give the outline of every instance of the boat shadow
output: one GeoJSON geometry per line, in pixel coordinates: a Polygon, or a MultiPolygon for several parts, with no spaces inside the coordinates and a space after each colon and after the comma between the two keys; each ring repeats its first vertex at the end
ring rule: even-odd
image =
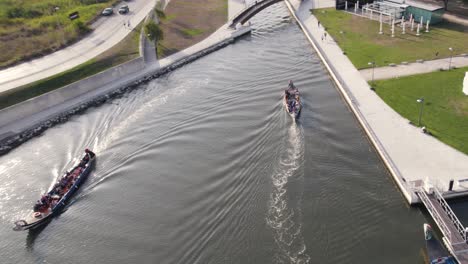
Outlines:
{"type": "Polygon", "coordinates": [[[34,244],[37,238],[48,225],[51,221],[53,219],[50,219],[48,220],[39,226],[33,229],[28,230],[28,234],[26,238],[26,248],[29,250],[33,250],[34,244]]]}

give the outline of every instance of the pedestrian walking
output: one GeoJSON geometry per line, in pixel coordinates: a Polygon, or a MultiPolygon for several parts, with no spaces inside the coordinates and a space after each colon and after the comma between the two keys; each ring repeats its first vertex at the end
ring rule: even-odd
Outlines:
{"type": "Polygon", "coordinates": [[[318,19],[317,23],[318,21],[318,27],[320,27],[320,21],[318,19]]]}
{"type": "Polygon", "coordinates": [[[324,32],[324,39],[328,38],[327,37],[327,32],[324,32]]]}
{"type": "Polygon", "coordinates": [[[322,43],[324,39],[324,35],[322,35],[321,37],[322,43]]]}
{"type": "Polygon", "coordinates": [[[123,27],[126,28],[126,24],[124,20],[123,25],[123,27]]]}
{"type": "Polygon", "coordinates": [[[130,27],[130,20],[128,20],[128,25],[127,23],[129,29],[130,27]]]}

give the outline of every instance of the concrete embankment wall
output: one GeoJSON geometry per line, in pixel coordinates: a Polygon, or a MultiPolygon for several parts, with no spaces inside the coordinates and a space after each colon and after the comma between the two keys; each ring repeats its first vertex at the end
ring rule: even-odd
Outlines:
{"type": "Polygon", "coordinates": [[[48,128],[65,121],[70,117],[83,111],[89,107],[99,105],[111,98],[117,96],[142,84],[167,73],[232,43],[238,38],[250,32],[250,27],[245,27],[222,37],[214,36],[212,40],[194,49],[188,49],[169,57],[163,65],[145,65],[142,57],[123,64],[96,75],[43,95],[0,111],[0,155],[4,154],[33,137],[39,135],[48,128]]]}
{"type": "Polygon", "coordinates": [[[301,29],[318,54],[319,57],[322,61],[341,94],[353,113],[376,150],[382,160],[391,174],[407,200],[411,204],[419,202],[419,199],[413,192],[409,191],[411,189],[403,178],[398,168],[394,163],[379,140],[376,136],[371,126],[367,122],[360,110],[354,105],[353,96],[346,84],[346,83],[337,71],[326,54],[315,42],[316,40],[308,32],[306,28],[301,21],[296,15],[294,5],[288,0],[284,0],[289,10],[301,29]]]}
{"type": "Polygon", "coordinates": [[[141,71],[144,67],[143,59],[140,57],[112,68],[82,80],[76,82],[61,88],[26,101],[7,108],[0,111],[0,124],[6,125],[17,120],[21,120],[34,114],[43,111],[52,107],[63,103],[70,99],[75,98],[101,87],[109,83],[119,79],[127,75],[141,71]]]}

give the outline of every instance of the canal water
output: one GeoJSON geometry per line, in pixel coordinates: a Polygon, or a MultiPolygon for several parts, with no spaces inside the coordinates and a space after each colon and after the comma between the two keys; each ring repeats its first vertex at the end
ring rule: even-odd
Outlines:
{"type": "Polygon", "coordinates": [[[254,30],[252,34],[223,49],[136,89],[99,107],[93,108],[25,143],[0,159],[0,263],[337,263],[424,263],[422,224],[428,219],[419,209],[408,206],[331,81],[316,55],[290,16],[282,2],[267,9],[253,19],[254,30]],[[88,146],[98,154],[97,167],[64,212],[40,230],[28,232],[12,232],[12,223],[28,213],[34,203],[88,146]],[[299,122],[294,124],[281,105],[282,91],[291,78],[302,93],[304,106],[299,122]]]}

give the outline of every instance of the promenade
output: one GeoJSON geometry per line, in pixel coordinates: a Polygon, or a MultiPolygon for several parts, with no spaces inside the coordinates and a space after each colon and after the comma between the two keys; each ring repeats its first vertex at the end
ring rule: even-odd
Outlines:
{"type": "Polygon", "coordinates": [[[406,119],[402,117],[382,101],[370,88],[366,81],[345,55],[333,39],[329,35],[322,41],[324,30],[309,10],[315,8],[313,0],[286,0],[288,7],[297,18],[302,29],[322,60],[343,96],[388,168],[409,203],[419,202],[412,189],[412,183],[418,180],[422,180],[438,187],[445,197],[468,194],[468,186],[464,183],[468,178],[468,156],[454,149],[432,137],[421,132],[419,128],[410,125],[406,119]],[[453,192],[448,192],[449,180],[455,180],[453,192]]]}
{"type": "MultiPolygon", "coordinates": [[[[394,66],[390,66],[378,67],[374,68],[374,80],[389,79],[418,74],[433,72],[441,70],[448,70],[450,64],[451,69],[454,67],[459,68],[468,66],[468,55],[464,56],[454,56],[450,61],[450,58],[446,58],[434,60],[419,62],[408,63],[407,65],[401,64],[394,66]]],[[[372,68],[368,69],[359,70],[365,80],[369,81],[372,80],[372,68]]]]}

